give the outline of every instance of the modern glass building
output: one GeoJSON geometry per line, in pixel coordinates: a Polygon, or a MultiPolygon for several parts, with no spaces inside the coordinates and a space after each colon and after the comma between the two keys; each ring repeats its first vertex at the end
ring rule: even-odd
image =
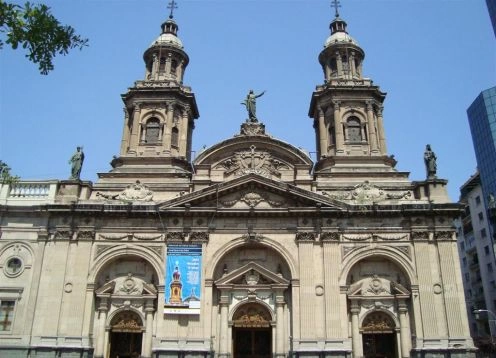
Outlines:
{"type": "Polygon", "coordinates": [[[486,0],[488,10],[495,35],[496,37],[496,0],[486,0]]]}
{"type": "Polygon", "coordinates": [[[496,86],[482,91],[470,106],[467,111],[471,131],[477,162],[478,168],[480,173],[483,191],[486,200],[490,193],[496,194],[496,86]]]}

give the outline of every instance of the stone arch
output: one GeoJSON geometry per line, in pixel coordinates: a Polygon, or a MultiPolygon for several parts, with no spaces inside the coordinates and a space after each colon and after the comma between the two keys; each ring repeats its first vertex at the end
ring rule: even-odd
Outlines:
{"type": "Polygon", "coordinates": [[[163,113],[162,113],[157,110],[153,109],[149,111],[147,111],[141,118],[140,124],[145,124],[152,118],[156,118],[158,119],[160,123],[165,123],[166,119],[163,113]]]}
{"type": "MultiPolygon", "coordinates": [[[[249,244],[243,236],[228,242],[218,249],[211,259],[211,263],[206,270],[206,278],[213,278],[215,273],[218,269],[220,263],[224,257],[235,250],[249,244]]],[[[286,248],[278,242],[264,236],[257,245],[268,247],[272,249],[279,254],[286,264],[290,274],[292,280],[297,276],[297,266],[294,259],[286,248]]]]}
{"type": "Polygon", "coordinates": [[[344,286],[347,285],[347,281],[350,273],[354,266],[360,262],[367,259],[384,258],[397,266],[402,272],[408,280],[410,285],[417,285],[417,281],[414,268],[412,266],[407,257],[387,247],[380,247],[372,249],[369,247],[365,247],[352,255],[343,261],[343,268],[340,275],[339,281],[340,285],[344,286]]]}
{"type": "Polygon", "coordinates": [[[107,267],[120,258],[131,257],[138,257],[146,262],[155,270],[155,274],[157,278],[157,285],[164,285],[165,277],[163,259],[157,255],[154,251],[142,246],[130,247],[127,245],[120,245],[106,251],[94,262],[89,271],[88,280],[88,284],[95,284],[100,273],[107,267]]]}
{"type": "Polygon", "coordinates": [[[246,306],[254,305],[258,305],[264,308],[266,312],[270,317],[270,321],[267,322],[270,323],[275,322],[276,318],[275,319],[275,314],[271,308],[268,304],[260,300],[255,300],[257,301],[242,301],[233,306],[229,316],[229,321],[233,322],[234,324],[234,321],[237,315],[240,314],[242,309],[246,306]]]}

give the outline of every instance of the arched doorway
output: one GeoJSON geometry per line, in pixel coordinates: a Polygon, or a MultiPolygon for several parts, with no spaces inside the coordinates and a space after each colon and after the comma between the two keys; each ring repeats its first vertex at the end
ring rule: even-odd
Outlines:
{"type": "Polygon", "coordinates": [[[363,338],[363,352],[365,358],[397,358],[396,338],[394,321],[384,312],[373,312],[366,316],[361,327],[363,338]]]}
{"type": "Polygon", "coordinates": [[[271,316],[267,309],[260,304],[254,303],[249,303],[240,307],[235,313],[233,317],[233,328],[232,332],[233,338],[233,358],[268,358],[272,356],[272,339],[271,316]]]}
{"type": "Polygon", "coordinates": [[[130,311],[125,311],[118,314],[112,319],[110,326],[110,353],[109,358],[137,358],[141,356],[142,350],[143,332],[144,328],[141,319],[137,313],[130,311]]]}

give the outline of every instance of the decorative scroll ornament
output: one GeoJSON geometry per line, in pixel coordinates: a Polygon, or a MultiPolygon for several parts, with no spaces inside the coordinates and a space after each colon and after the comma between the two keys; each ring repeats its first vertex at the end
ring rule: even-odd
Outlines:
{"type": "Polygon", "coordinates": [[[241,126],[240,135],[252,136],[257,135],[265,135],[265,125],[259,122],[255,123],[251,122],[246,122],[248,123],[243,123],[241,126]]]}
{"type": "Polygon", "coordinates": [[[53,239],[58,240],[56,239],[63,240],[68,240],[72,239],[73,235],[73,232],[68,230],[57,230],[53,235],[53,239]]]}
{"type": "Polygon", "coordinates": [[[270,177],[272,175],[280,177],[279,168],[288,166],[273,157],[270,153],[262,151],[256,151],[256,146],[252,145],[249,151],[235,152],[233,156],[220,164],[226,169],[225,175],[227,176],[233,174],[236,176],[240,176],[253,173],[266,177],[270,177]]]}
{"type": "Polygon", "coordinates": [[[168,232],[166,235],[166,240],[169,241],[177,242],[178,241],[184,241],[186,234],[182,232],[168,232]]]}
{"type": "Polygon", "coordinates": [[[429,238],[429,232],[425,231],[414,231],[413,233],[412,231],[412,236],[413,240],[428,240],[429,238]]]}
{"type": "Polygon", "coordinates": [[[189,236],[189,240],[193,242],[208,242],[209,240],[209,233],[207,232],[191,232],[189,236]]]}
{"type": "Polygon", "coordinates": [[[451,240],[453,232],[447,231],[445,231],[435,232],[434,236],[436,240],[451,240]]]}
{"type": "Polygon", "coordinates": [[[364,181],[364,182],[355,186],[351,191],[339,192],[330,194],[326,192],[322,192],[322,194],[334,199],[341,200],[354,200],[358,204],[372,204],[373,202],[377,202],[385,200],[386,196],[383,189],[373,184],[369,183],[369,181],[364,181]]]}
{"type": "Polygon", "coordinates": [[[93,240],[95,237],[95,233],[92,231],[78,231],[77,235],[77,239],[80,240],[93,240]]]}
{"type": "Polygon", "coordinates": [[[387,193],[386,196],[387,199],[407,199],[411,198],[412,194],[411,191],[405,191],[407,192],[393,193],[387,193]]]}
{"type": "Polygon", "coordinates": [[[240,201],[243,202],[252,208],[257,206],[260,202],[266,202],[273,207],[279,207],[283,205],[284,201],[273,200],[266,194],[252,189],[248,189],[250,190],[243,191],[232,200],[221,201],[221,204],[226,207],[231,207],[240,201]]]}
{"type": "Polygon", "coordinates": [[[128,185],[124,191],[118,194],[105,194],[97,192],[96,196],[101,197],[108,200],[118,200],[127,202],[140,201],[152,201],[153,197],[153,192],[145,185],[141,184],[139,180],[135,180],[137,181],[133,184],[128,185]]]}

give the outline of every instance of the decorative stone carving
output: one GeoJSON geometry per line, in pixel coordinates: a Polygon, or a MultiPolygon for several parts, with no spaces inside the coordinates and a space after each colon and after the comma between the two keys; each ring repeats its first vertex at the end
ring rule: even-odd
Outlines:
{"type": "Polygon", "coordinates": [[[100,239],[111,240],[116,240],[114,241],[126,239],[130,237],[132,237],[132,235],[127,233],[115,234],[104,234],[100,233],[99,236],[100,239]]]}
{"type": "Polygon", "coordinates": [[[296,234],[296,240],[299,241],[315,241],[316,235],[315,233],[311,232],[300,232],[296,234]]]}
{"type": "Polygon", "coordinates": [[[369,286],[364,289],[362,287],[362,294],[367,295],[390,295],[391,293],[389,288],[387,284],[386,284],[376,275],[374,275],[372,279],[371,278],[368,284],[368,285],[369,286]]]}
{"type": "Polygon", "coordinates": [[[263,327],[270,327],[271,318],[269,314],[265,310],[261,309],[258,305],[254,304],[247,304],[245,308],[243,305],[235,315],[233,319],[233,327],[248,327],[252,328],[263,327]]]}
{"type": "Polygon", "coordinates": [[[357,204],[372,204],[373,202],[377,202],[385,200],[386,196],[383,189],[373,184],[370,184],[369,181],[364,181],[364,182],[355,186],[351,191],[339,192],[334,193],[330,194],[326,192],[321,193],[334,199],[343,200],[353,200],[357,204]]]}
{"type": "Polygon", "coordinates": [[[408,234],[401,234],[394,233],[390,234],[374,234],[373,237],[374,240],[393,241],[403,240],[407,240],[408,238],[408,234]]]}
{"type": "Polygon", "coordinates": [[[257,206],[260,202],[267,202],[270,206],[275,207],[280,207],[286,202],[282,201],[272,200],[266,193],[260,192],[253,189],[249,189],[242,192],[238,195],[232,200],[221,201],[221,204],[226,207],[231,207],[240,201],[243,202],[252,208],[257,206]]]}
{"type": "Polygon", "coordinates": [[[244,278],[247,284],[251,286],[257,285],[260,279],[260,274],[254,270],[251,270],[245,274],[244,278]]]}
{"type": "Polygon", "coordinates": [[[80,240],[94,240],[95,236],[95,233],[92,231],[78,231],[77,235],[77,239],[80,240]]]}
{"type": "Polygon", "coordinates": [[[355,251],[359,249],[368,246],[366,245],[354,245],[352,246],[342,246],[342,251],[343,257],[347,256],[349,254],[353,251],[355,251]]]}
{"type": "Polygon", "coordinates": [[[252,122],[242,123],[240,131],[240,135],[252,136],[255,135],[265,135],[265,126],[264,124],[259,122],[255,123],[252,122]]]}
{"type": "Polygon", "coordinates": [[[373,237],[372,236],[371,234],[348,234],[344,235],[343,233],[342,238],[349,241],[364,241],[369,240],[373,237]]]}
{"type": "Polygon", "coordinates": [[[142,290],[142,284],[140,285],[141,282],[139,282],[133,278],[131,273],[128,273],[128,274],[127,278],[125,278],[121,285],[117,288],[118,292],[123,293],[130,295],[137,295],[141,294],[142,290]]]}
{"type": "Polygon", "coordinates": [[[101,197],[108,200],[118,200],[126,202],[141,201],[153,201],[153,192],[145,185],[141,184],[139,180],[136,180],[136,182],[127,186],[125,190],[118,194],[106,194],[97,192],[96,196],[101,197]]]}
{"type": "Polygon", "coordinates": [[[391,193],[387,193],[386,196],[387,199],[407,199],[411,198],[412,194],[411,191],[405,191],[407,192],[391,193]]]}
{"type": "Polygon", "coordinates": [[[253,173],[266,177],[270,177],[272,175],[280,177],[279,169],[283,167],[287,167],[287,165],[280,161],[272,157],[272,156],[269,152],[261,151],[256,151],[256,148],[253,144],[248,151],[239,152],[235,152],[233,156],[220,164],[226,169],[225,175],[228,176],[233,174],[236,176],[240,176],[253,173]]]}
{"type": "Polygon", "coordinates": [[[363,331],[369,332],[388,333],[393,333],[395,326],[394,321],[386,314],[382,312],[373,312],[367,316],[363,322],[362,327],[363,331]]]}
{"type": "Polygon", "coordinates": [[[112,245],[98,245],[96,248],[95,256],[98,257],[100,255],[105,251],[113,247],[112,245]]]}
{"type": "Polygon", "coordinates": [[[53,235],[53,239],[56,240],[69,240],[73,238],[73,232],[68,230],[57,230],[53,235]]]}
{"type": "Polygon", "coordinates": [[[425,231],[413,231],[411,235],[413,240],[428,240],[429,238],[429,232],[425,231]]]}
{"type": "Polygon", "coordinates": [[[155,240],[159,240],[163,238],[163,235],[161,234],[136,234],[136,233],[132,236],[138,240],[149,241],[155,240]]]}
{"type": "Polygon", "coordinates": [[[248,242],[258,242],[262,241],[263,237],[263,235],[254,233],[250,233],[242,236],[243,239],[248,242]]]}
{"type": "Polygon", "coordinates": [[[340,237],[340,234],[337,232],[323,232],[322,234],[321,232],[320,239],[323,241],[339,241],[340,237]]]}
{"type": "Polygon", "coordinates": [[[191,232],[189,236],[189,240],[193,242],[208,242],[209,240],[209,233],[207,232],[191,232]]]}
{"type": "Polygon", "coordinates": [[[161,257],[162,255],[163,257],[163,248],[159,246],[148,246],[149,249],[157,253],[157,255],[161,257]]]}
{"type": "Polygon", "coordinates": [[[440,232],[436,232],[434,235],[435,240],[451,240],[453,232],[449,231],[438,231],[440,232]]]}
{"type": "Polygon", "coordinates": [[[389,246],[395,249],[400,251],[406,255],[410,258],[411,258],[411,251],[409,246],[389,246]]]}
{"type": "Polygon", "coordinates": [[[124,312],[115,318],[111,324],[113,332],[141,332],[142,327],[140,318],[136,313],[132,312],[124,312]]]}
{"type": "Polygon", "coordinates": [[[179,242],[181,242],[185,240],[186,234],[182,232],[168,232],[166,235],[166,241],[179,242]]]}

